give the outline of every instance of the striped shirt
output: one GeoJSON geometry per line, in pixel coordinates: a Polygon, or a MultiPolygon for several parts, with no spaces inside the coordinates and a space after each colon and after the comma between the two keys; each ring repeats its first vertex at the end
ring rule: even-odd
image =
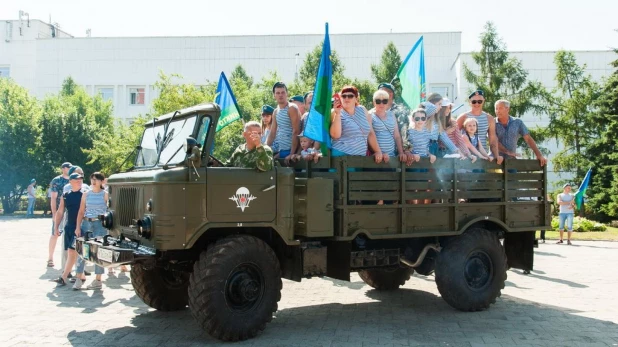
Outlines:
{"type": "Polygon", "coordinates": [[[458,130],[456,125],[456,121],[452,120],[451,121],[451,122],[447,129],[447,133],[448,136],[461,152],[464,156],[469,157],[471,153],[467,147],[464,139],[462,133],[458,130]],[[450,129],[453,128],[450,132],[448,130],[450,129]]]}
{"type": "Polygon", "coordinates": [[[440,140],[451,152],[457,152],[458,149],[448,136],[446,132],[446,131],[439,132],[439,127],[437,123],[438,122],[434,122],[430,133],[431,135],[431,139],[432,141],[436,141],[440,140]]]}
{"type": "Polygon", "coordinates": [[[367,139],[371,128],[365,114],[365,109],[360,106],[356,106],[354,115],[350,115],[343,108],[340,115],[341,119],[341,137],[338,139],[332,139],[332,148],[347,155],[366,156],[367,152],[367,139]]]}
{"type": "MultiPolygon", "coordinates": [[[[478,139],[485,150],[487,147],[487,141],[489,125],[488,119],[489,117],[488,113],[482,112],[481,115],[477,116],[467,113],[466,116],[468,118],[472,118],[476,119],[478,124],[477,129],[478,135],[478,139]]],[[[477,146],[474,147],[478,148],[477,146]]]]}
{"type": "Polygon", "coordinates": [[[101,190],[100,192],[96,193],[92,191],[87,192],[86,198],[85,217],[88,218],[95,218],[101,215],[106,213],[107,209],[107,205],[104,199],[106,193],[105,190],[101,190]]]}
{"type": "Polygon", "coordinates": [[[394,135],[396,123],[393,112],[387,111],[384,119],[380,118],[377,114],[373,113],[372,115],[372,124],[374,131],[376,135],[377,141],[382,153],[384,153],[390,156],[395,156],[395,148],[396,150],[394,135]]]}
{"type": "Polygon", "coordinates": [[[409,142],[412,146],[412,154],[418,154],[423,157],[429,156],[429,143],[431,138],[431,134],[425,127],[420,130],[416,130],[415,128],[409,128],[407,133],[409,142]]]}
{"type": "Polygon", "coordinates": [[[275,136],[274,143],[277,143],[279,151],[287,151],[291,150],[292,144],[292,138],[293,130],[292,123],[288,114],[289,108],[289,102],[288,105],[282,109],[277,107],[276,121],[277,125],[277,132],[275,136]]]}

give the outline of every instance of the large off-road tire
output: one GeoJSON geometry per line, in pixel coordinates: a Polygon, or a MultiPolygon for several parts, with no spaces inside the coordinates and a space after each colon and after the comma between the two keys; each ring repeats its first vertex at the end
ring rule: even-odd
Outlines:
{"type": "Polygon", "coordinates": [[[414,271],[412,268],[390,268],[382,269],[378,268],[362,270],[358,271],[360,278],[368,285],[378,290],[394,290],[405,284],[406,281],[410,278],[414,271]]]}
{"type": "Polygon", "coordinates": [[[448,304],[461,311],[477,311],[487,309],[501,295],[501,291],[504,287],[507,276],[507,261],[505,252],[496,234],[482,228],[475,228],[467,231],[463,234],[449,240],[439,254],[436,260],[435,278],[439,292],[448,304]]]}
{"type": "Polygon", "coordinates": [[[137,263],[131,266],[131,282],[137,296],[141,298],[144,303],[153,308],[163,311],[174,311],[184,309],[188,303],[188,294],[189,274],[184,272],[168,270],[158,267],[150,269],[145,268],[142,264],[137,263]]]}
{"type": "Polygon", "coordinates": [[[279,261],[270,246],[256,237],[245,235],[238,235],[217,241],[200,255],[200,259],[194,265],[194,270],[190,277],[189,294],[189,307],[194,317],[202,328],[213,337],[225,341],[239,341],[254,337],[272,320],[273,313],[277,311],[279,301],[281,297],[282,282],[279,261]]]}

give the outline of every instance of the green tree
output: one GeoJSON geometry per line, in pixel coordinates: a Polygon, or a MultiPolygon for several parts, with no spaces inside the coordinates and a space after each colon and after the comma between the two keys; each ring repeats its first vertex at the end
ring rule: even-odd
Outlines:
{"type": "MultiPolygon", "coordinates": [[[[315,85],[316,77],[322,52],[323,42],[320,42],[320,44],[316,45],[313,50],[306,55],[299,72],[301,89],[309,91],[313,89],[315,85]]],[[[337,90],[336,85],[339,89],[344,85],[349,83],[349,79],[344,76],[344,72],[345,68],[340,59],[338,54],[335,50],[331,50],[331,58],[330,56],[333,72],[333,90],[337,90]]]]}
{"type": "Polygon", "coordinates": [[[117,120],[111,132],[107,133],[106,136],[102,136],[94,139],[92,148],[83,150],[89,157],[89,163],[98,163],[100,170],[108,176],[114,173],[125,171],[133,166],[137,152],[136,147],[140,142],[146,121],[146,117],[142,116],[136,119],[132,124],[128,125],[121,120],[117,120]]]}
{"type": "MultiPolygon", "coordinates": [[[[370,68],[372,76],[375,82],[376,87],[381,83],[386,82],[390,82],[396,75],[402,63],[402,59],[395,45],[391,40],[383,50],[379,64],[372,64],[370,68]]],[[[395,88],[395,102],[400,103],[402,102],[401,95],[401,87],[399,81],[396,80],[392,83],[395,88]]]]}
{"type": "MultiPolygon", "coordinates": [[[[473,89],[483,89],[486,101],[483,105],[483,111],[494,115],[494,103],[500,99],[508,99],[511,103],[510,113],[513,117],[520,117],[528,111],[541,115],[544,111],[541,96],[548,94],[540,83],[528,81],[528,72],[524,69],[521,61],[515,58],[510,57],[505,44],[499,36],[495,25],[491,22],[486,22],[485,31],[480,34],[481,51],[472,53],[472,59],[481,71],[477,75],[467,64],[463,65],[464,78],[471,84],[473,89]]],[[[535,137],[539,141],[539,136],[535,137]]]]}
{"type": "Polygon", "coordinates": [[[555,156],[553,160],[554,168],[560,171],[574,171],[576,175],[576,181],[583,179],[590,162],[586,153],[586,147],[598,137],[599,125],[595,120],[593,116],[597,110],[595,104],[600,94],[600,86],[592,80],[591,76],[585,74],[585,65],[579,66],[572,52],[560,51],[555,54],[554,60],[557,70],[555,79],[558,85],[548,98],[548,112],[550,120],[549,125],[546,130],[548,136],[556,139],[561,149],[555,156]]]}
{"type": "Polygon", "coordinates": [[[618,138],[615,134],[618,134],[618,59],[611,64],[617,70],[605,81],[596,104],[598,109],[594,118],[599,127],[599,136],[592,141],[586,148],[586,157],[590,159],[593,170],[592,180],[587,191],[588,198],[586,203],[594,218],[604,222],[607,222],[618,217],[618,138]]]}
{"type": "Polygon", "coordinates": [[[111,102],[103,100],[99,95],[93,96],[88,95],[84,88],[76,84],[73,79],[69,77],[63,83],[60,93],[46,97],[42,102],[43,114],[38,123],[43,133],[41,140],[42,155],[40,168],[45,180],[40,183],[46,185],[57,174],[58,166],[65,161],[69,161],[75,165],[81,166],[87,174],[101,170],[100,162],[90,160],[86,151],[92,149],[94,141],[109,134],[114,131],[114,119],[112,115],[113,108],[111,102]]]}
{"type": "Polygon", "coordinates": [[[5,214],[13,213],[17,209],[19,201],[24,194],[31,178],[36,178],[40,185],[44,184],[41,176],[40,165],[40,148],[41,132],[37,123],[41,115],[40,107],[36,99],[30,95],[26,89],[19,86],[10,79],[0,77],[0,151],[1,155],[0,166],[0,199],[5,214]]]}
{"type": "Polygon", "coordinates": [[[184,78],[177,74],[166,75],[163,71],[159,71],[159,80],[155,83],[155,87],[159,92],[158,97],[153,100],[151,114],[147,115],[147,119],[156,116],[160,116],[181,109],[207,102],[214,102],[216,87],[216,82],[213,83],[209,82],[203,87],[198,87],[190,83],[177,83],[184,78]]]}

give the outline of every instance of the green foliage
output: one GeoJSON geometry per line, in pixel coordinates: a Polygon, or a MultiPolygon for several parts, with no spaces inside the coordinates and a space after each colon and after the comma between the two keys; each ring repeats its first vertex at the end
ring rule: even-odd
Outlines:
{"type": "Polygon", "coordinates": [[[163,71],[159,71],[159,80],[154,84],[159,92],[159,96],[152,101],[152,114],[150,118],[153,116],[160,116],[181,109],[200,104],[214,101],[216,88],[216,83],[208,83],[203,87],[197,87],[193,84],[184,84],[177,83],[177,80],[182,80],[182,76],[176,74],[166,75],[163,71]]]}
{"type": "Polygon", "coordinates": [[[556,78],[557,86],[548,98],[548,110],[550,121],[546,131],[549,136],[556,139],[561,149],[554,157],[553,162],[555,169],[562,171],[576,171],[576,181],[581,181],[590,163],[586,154],[586,149],[598,136],[599,126],[593,115],[597,111],[596,102],[600,94],[600,86],[592,80],[590,76],[584,74],[585,66],[578,66],[573,52],[558,51],[554,59],[557,69],[556,78]]]}
{"type": "Polygon", "coordinates": [[[41,178],[40,157],[42,152],[40,148],[41,131],[37,124],[41,116],[41,110],[35,98],[31,97],[26,89],[19,86],[10,79],[0,77],[0,151],[1,155],[0,166],[0,197],[5,215],[13,213],[18,206],[19,200],[25,193],[31,178],[35,178],[43,184],[41,178]]]}
{"type": "Polygon", "coordinates": [[[78,85],[69,77],[64,82],[60,93],[46,97],[42,102],[43,114],[37,122],[42,131],[40,167],[41,185],[47,185],[58,172],[58,167],[62,162],[69,161],[75,165],[81,166],[87,174],[101,170],[100,162],[91,159],[86,151],[93,149],[94,143],[100,139],[106,137],[115,131],[112,106],[111,102],[103,101],[99,95],[93,96],[88,95],[84,88],[78,85]]]}
{"type": "Polygon", "coordinates": [[[463,67],[464,78],[476,88],[483,89],[486,101],[483,105],[483,110],[490,114],[494,114],[494,105],[497,100],[506,99],[511,103],[510,114],[515,117],[520,117],[527,112],[542,114],[544,109],[540,101],[542,96],[548,94],[540,82],[532,82],[527,80],[528,72],[524,69],[521,61],[516,58],[510,57],[505,44],[499,36],[495,25],[491,22],[486,22],[485,30],[480,36],[482,48],[479,52],[472,53],[473,60],[480,69],[480,74],[475,74],[465,63],[463,67]]]}
{"type": "MultiPolygon", "coordinates": [[[[593,231],[598,232],[602,232],[607,230],[607,228],[604,224],[600,223],[581,217],[577,216],[578,217],[574,217],[573,224],[573,231],[578,232],[589,232],[593,231]]],[[[558,230],[559,224],[559,217],[554,217],[551,222],[552,230],[558,230]]]]}
{"type": "Polygon", "coordinates": [[[94,140],[92,148],[84,150],[90,160],[87,164],[98,163],[101,172],[108,176],[114,173],[125,171],[133,166],[137,154],[136,147],[140,142],[146,121],[146,117],[138,117],[130,126],[121,121],[116,121],[115,125],[109,133],[105,136],[100,137],[94,140]]]}
{"type": "MultiPolygon", "coordinates": [[[[402,59],[394,43],[391,40],[384,49],[379,64],[372,64],[370,68],[372,76],[375,82],[374,88],[381,83],[386,82],[391,82],[396,75],[402,63],[402,59]]],[[[392,84],[395,88],[395,102],[402,103],[401,94],[401,86],[399,80],[396,79],[392,84]]]]}
{"type": "MultiPolygon", "coordinates": [[[[314,49],[306,55],[302,65],[299,70],[300,89],[308,91],[313,89],[315,85],[317,73],[322,52],[323,41],[314,47],[314,49]]],[[[338,54],[335,50],[331,50],[331,57],[330,57],[333,70],[333,90],[337,90],[347,83],[349,80],[344,75],[345,68],[340,59],[338,54]]]]}
{"type": "Polygon", "coordinates": [[[616,70],[605,82],[596,104],[598,108],[593,118],[598,128],[598,134],[586,148],[586,156],[590,161],[593,168],[592,180],[587,191],[589,198],[586,202],[596,219],[607,222],[618,217],[618,99],[618,59],[611,63],[616,70]]]}

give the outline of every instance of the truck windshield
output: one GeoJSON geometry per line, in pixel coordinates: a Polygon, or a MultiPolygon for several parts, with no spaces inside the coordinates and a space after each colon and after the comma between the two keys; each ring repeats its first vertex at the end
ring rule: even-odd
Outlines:
{"type": "Polygon", "coordinates": [[[192,135],[197,116],[176,120],[169,124],[167,134],[165,134],[165,123],[159,124],[153,127],[152,126],[146,127],[142,137],[141,148],[136,159],[136,167],[144,167],[167,164],[176,164],[185,159],[185,154],[182,147],[187,137],[192,135]]]}

